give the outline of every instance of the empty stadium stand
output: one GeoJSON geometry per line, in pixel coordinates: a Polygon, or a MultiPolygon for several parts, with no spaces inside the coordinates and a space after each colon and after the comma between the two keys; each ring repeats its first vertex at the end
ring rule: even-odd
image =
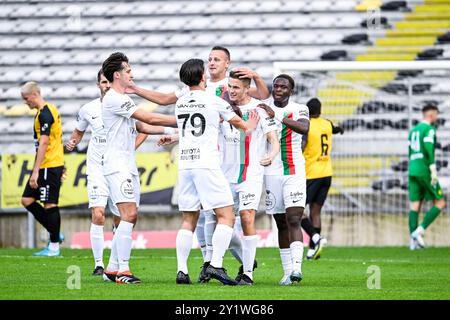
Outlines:
{"type": "MultiPolygon", "coordinates": [[[[2,1],[0,15],[0,131],[8,133],[0,135],[0,153],[29,151],[32,146],[31,132],[32,116],[20,97],[20,85],[26,81],[35,80],[41,84],[44,97],[59,107],[63,120],[64,140],[73,129],[76,112],[81,105],[97,97],[98,91],[95,85],[96,74],[102,62],[111,52],[120,50],[129,55],[136,83],[148,88],[167,91],[180,87],[177,71],[181,63],[191,57],[207,58],[210,48],[215,45],[225,45],[231,50],[232,66],[245,65],[255,69],[270,83],[273,75],[272,62],[277,61],[305,60],[309,61],[336,60],[374,61],[381,60],[450,60],[450,0],[367,1],[351,0],[320,0],[216,1],[208,0],[186,1],[140,1],[38,0],[28,3],[18,0],[2,1]]],[[[389,173],[400,172],[393,163],[403,160],[396,154],[403,153],[406,147],[405,134],[411,117],[418,120],[420,108],[429,101],[435,102],[441,110],[450,110],[450,86],[447,72],[371,72],[363,75],[370,90],[358,90],[351,86],[337,90],[335,86],[323,87],[316,91],[299,91],[298,99],[304,101],[314,93],[322,100],[324,115],[341,124],[347,130],[346,139],[336,139],[337,164],[335,170],[359,167],[366,178],[357,180],[349,176],[340,177],[336,185],[379,190],[402,188],[405,180],[383,180],[389,173]],[[382,150],[386,153],[386,161],[368,157],[352,160],[345,153],[365,152],[369,155],[379,152],[380,142],[396,141],[382,150]],[[408,101],[408,81],[413,84],[413,94],[408,101]],[[367,144],[376,132],[378,143],[367,144]],[[409,106],[413,108],[413,114],[408,114],[409,106]]],[[[443,146],[450,146],[450,121],[443,111],[438,134],[443,146]]],[[[336,73],[333,78],[339,81],[351,81],[363,77],[357,73],[336,73]]],[[[169,113],[173,109],[158,107],[136,98],[136,102],[146,109],[169,113]]],[[[152,143],[143,144],[144,151],[160,150],[152,143]]],[[[444,148],[438,151],[441,158],[448,150],[444,148]]]]}

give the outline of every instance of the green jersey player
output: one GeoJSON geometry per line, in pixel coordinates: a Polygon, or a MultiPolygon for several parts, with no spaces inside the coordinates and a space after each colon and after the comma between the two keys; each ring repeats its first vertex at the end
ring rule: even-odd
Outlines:
{"type": "Polygon", "coordinates": [[[408,186],[410,205],[409,219],[410,241],[410,250],[420,249],[424,247],[423,235],[425,230],[436,218],[444,207],[445,203],[443,193],[438,181],[435,160],[436,130],[434,126],[438,117],[438,108],[433,105],[426,105],[422,110],[423,116],[423,120],[412,129],[409,133],[409,181],[408,186]],[[434,205],[425,215],[421,224],[418,227],[418,216],[424,200],[432,200],[434,205]]]}

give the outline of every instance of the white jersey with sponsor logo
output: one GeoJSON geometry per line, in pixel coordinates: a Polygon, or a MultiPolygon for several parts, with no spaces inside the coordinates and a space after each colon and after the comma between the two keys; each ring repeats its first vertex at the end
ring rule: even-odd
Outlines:
{"type": "Polygon", "coordinates": [[[175,111],[179,133],[179,160],[178,165],[179,169],[207,168],[212,169],[220,169],[220,154],[217,141],[219,133],[220,116],[227,122],[236,115],[229,104],[225,101],[206,92],[201,90],[194,90],[178,99],[176,104],[175,111]]]}
{"type": "Polygon", "coordinates": [[[106,135],[106,149],[103,161],[103,174],[108,175],[116,172],[123,171],[128,172],[134,175],[138,175],[135,158],[135,139],[137,134],[136,125],[136,120],[132,119],[131,115],[138,109],[131,98],[125,94],[121,94],[111,88],[104,97],[102,103],[102,117],[106,135]]]}
{"type": "MultiPolygon", "coordinates": [[[[265,167],[265,175],[286,175],[305,174],[305,160],[302,153],[302,135],[295,132],[279,121],[275,119],[277,128],[280,147],[280,152],[269,167],[265,167]]],[[[283,108],[280,108],[275,105],[272,97],[265,102],[272,108],[275,113],[277,118],[281,119],[285,117],[295,120],[305,119],[309,121],[309,110],[307,106],[290,101],[288,105],[283,108]]]]}
{"type": "Polygon", "coordinates": [[[230,183],[241,183],[247,180],[260,181],[263,179],[264,171],[264,167],[260,165],[260,161],[265,155],[267,148],[267,141],[265,134],[276,130],[275,120],[270,118],[265,111],[257,106],[262,101],[252,98],[249,103],[239,107],[242,113],[244,121],[247,121],[250,110],[257,110],[260,120],[256,129],[252,133],[247,135],[242,131],[232,127],[229,123],[223,122],[222,127],[224,142],[222,169],[226,177],[230,183]]]}
{"type": "Polygon", "coordinates": [[[80,131],[85,132],[90,125],[91,129],[91,136],[88,147],[87,154],[87,167],[86,174],[88,175],[102,172],[102,161],[106,148],[106,134],[102,119],[102,104],[100,98],[97,98],[82,106],[79,111],[77,117],[77,124],[76,129],[80,131]]]}

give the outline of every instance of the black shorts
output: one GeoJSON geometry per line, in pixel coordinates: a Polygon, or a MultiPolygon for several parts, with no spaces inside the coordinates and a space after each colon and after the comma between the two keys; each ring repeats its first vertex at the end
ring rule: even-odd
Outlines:
{"type": "Polygon", "coordinates": [[[332,176],[314,179],[307,179],[307,197],[306,202],[307,204],[316,203],[322,206],[326,200],[329,189],[330,189],[332,176]]]}
{"type": "Polygon", "coordinates": [[[59,196],[61,185],[61,179],[63,172],[63,166],[58,167],[40,169],[38,179],[38,188],[36,189],[31,188],[29,184],[29,178],[28,180],[22,196],[28,198],[33,198],[40,201],[44,203],[49,203],[58,204],[59,196]]]}

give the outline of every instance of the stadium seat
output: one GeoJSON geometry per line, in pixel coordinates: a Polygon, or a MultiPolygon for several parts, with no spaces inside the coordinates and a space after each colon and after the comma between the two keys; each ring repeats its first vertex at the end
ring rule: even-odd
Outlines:
{"type": "MultiPolygon", "coordinates": [[[[18,45],[21,40],[21,38],[19,37],[12,37],[2,36],[0,39],[0,49],[15,49],[18,45]]],[[[1,29],[1,24],[0,27],[1,29]]],[[[1,60],[1,56],[0,58],[1,60]]]]}
{"type": "Polygon", "coordinates": [[[152,70],[151,77],[154,79],[159,79],[163,80],[171,78],[178,78],[178,77],[176,73],[176,69],[173,67],[158,67],[160,68],[155,68],[152,70]]]}
{"type": "Polygon", "coordinates": [[[167,40],[165,44],[169,46],[185,46],[191,44],[193,39],[192,40],[192,35],[188,33],[177,33],[179,34],[174,34],[167,40]]]}
{"type": "MultiPolygon", "coordinates": [[[[14,117],[18,117],[26,115],[30,110],[30,109],[27,105],[23,103],[21,103],[14,105],[8,109],[4,112],[4,116],[14,117]]],[[[20,90],[18,87],[19,91],[19,97],[20,95],[20,90]]],[[[32,128],[32,126],[29,127],[32,128]]]]}
{"type": "Polygon", "coordinates": [[[36,30],[40,30],[41,25],[41,21],[35,20],[25,20],[20,23],[19,23],[13,28],[15,29],[10,31],[10,32],[25,33],[32,33],[36,31],[36,30]]]}
{"type": "Polygon", "coordinates": [[[73,70],[61,69],[59,70],[57,70],[50,75],[49,79],[51,79],[51,81],[55,81],[62,82],[72,81],[74,77],[75,73],[73,70]]]}
{"type": "Polygon", "coordinates": [[[62,128],[64,133],[71,133],[76,128],[77,124],[77,120],[75,119],[71,120],[69,120],[62,123],[62,128]]]}
{"type": "Polygon", "coordinates": [[[245,43],[247,45],[260,45],[264,43],[267,39],[268,38],[266,33],[265,32],[257,31],[248,31],[250,32],[246,32],[245,35],[241,35],[241,36],[243,39],[243,43],[245,43]]]}
{"type": "Polygon", "coordinates": [[[176,1],[178,2],[173,2],[163,3],[158,9],[158,14],[176,15],[177,14],[181,12],[183,12],[184,3],[182,2],[180,2],[176,1]]]}
{"type": "Polygon", "coordinates": [[[321,60],[341,60],[347,58],[347,52],[344,50],[331,50],[333,51],[326,52],[321,55],[321,60]]]}
{"type": "Polygon", "coordinates": [[[167,50],[159,49],[156,49],[149,51],[149,53],[143,57],[142,63],[162,63],[167,61],[169,55],[167,50]]]}
{"type": "Polygon", "coordinates": [[[145,20],[136,25],[138,31],[149,31],[160,30],[163,25],[164,25],[164,21],[160,19],[155,17],[151,17],[151,18],[145,20]]]}
{"type": "Polygon", "coordinates": [[[407,10],[407,2],[405,1],[388,1],[390,2],[383,3],[380,7],[381,10],[384,11],[394,11],[407,10]]]}
{"type": "Polygon", "coordinates": [[[295,40],[296,42],[297,43],[306,45],[311,44],[315,44],[318,39],[318,36],[316,32],[299,32],[296,36],[295,40]]]}
{"type": "Polygon", "coordinates": [[[26,77],[27,81],[35,81],[39,83],[40,82],[44,81],[48,81],[50,77],[50,71],[47,69],[39,68],[33,70],[29,73],[28,73],[26,77]]]}
{"type": "MultiPolygon", "coordinates": [[[[244,42],[243,37],[241,34],[237,33],[226,33],[222,35],[221,35],[219,39],[221,40],[219,40],[221,44],[226,46],[233,45],[239,45],[243,43],[244,42]]],[[[212,37],[215,37],[215,35],[211,34],[212,37]]],[[[202,37],[202,35],[198,36],[201,37],[202,37]]]]}
{"type": "Polygon", "coordinates": [[[45,62],[46,64],[47,55],[46,53],[37,51],[38,52],[31,51],[29,51],[23,55],[22,58],[21,64],[38,65],[43,65],[45,62]]]}
{"type": "MultiPolygon", "coordinates": [[[[0,65],[7,65],[14,66],[19,64],[21,60],[22,56],[16,52],[12,51],[14,52],[5,52],[0,55],[0,65]]],[[[0,80],[1,82],[1,78],[0,80]]]]}
{"type": "Polygon", "coordinates": [[[140,35],[127,35],[119,39],[121,40],[117,41],[118,44],[119,42],[121,46],[125,47],[129,47],[133,48],[141,45],[142,41],[142,36],[140,35]]]}
{"type": "Polygon", "coordinates": [[[432,48],[434,49],[427,49],[417,55],[418,60],[433,60],[437,59],[443,55],[444,50],[442,49],[438,49],[432,48]]]}
{"type": "Polygon", "coordinates": [[[1,30],[6,34],[14,34],[15,32],[19,32],[21,31],[17,30],[16,22],[14,21],[7,20],[5,21],[0,21],[0,30],[1,30]]]}
{"type": "Polygon", "coordinates": [[[4,90],[2,94],[2,98],[5,99],[13,99],[17,100],[22,99],[22,97],[20,93],[20,87],[16,86],[4,86],[4,90]]]}
{"type": "Polygon", "coordinates": [[[322,54],[322,50],[321,49],[313,48],[306,48],[300,50],[299,57],[301,57],[302,60],[318,60],[321,54],[322,54]]]}
{"type": "Polygon", "coordinates": [[[197,24],[197,21],[207,20],[206,19],[202,17],[196,17],[191,20],[191,23],[186,23],[186,18],[184,17],[172,17],[168,19],[165,19],[165,23],[163,26],[164,30],[171,30],[175,31],[182,30],[190,30],[191,28],[196,29],[203,29],[201,23],[197,24]]]}
{"type": "Polygon", "coordinates": [[[57,16],[66,15],[65,10],[62,10],[63,7],[56,5],[52,4],[54,5],[50,5],[42,7],[36,12],[35,16],[44,17],[52,17],[57,16]]]}
{"type": "Polygon", "coordinates": [[[355,44],[364,43],[368,42],[369,39],[367,34],[365,33],[359,33],[357,34],[353,34],[345,36],[342,40],[342,43],[345,44],[355,44]]]}
{"type": "Polygon", "coordinates": [[[338,26],[341,28],[356,28],[361,25],[361,21],[367,21],[366,17],[360,15],[356,15],[352,14],[354,15],[346,15],[340,16],[338,21],[336,22],[336,26],[338,26]]]}
{"type": "Polygon", "coordinates": [[[0,81],[11,82],[18,82],[24,79],[24,77],[26,73],[26,71],[22,69],[16,69],[11,69],[3,73],[2,77],[1,77],[0,81]]]}
{"type": "Polygon", "coordinates": [[[259,2],[259,6],[257,7],[255,11],[265,13],[273,13],[279,11],[284,10],[284,8],[285,4],[280,1],[276,1],[267,0],[269,1],[265,1],[259,2]]]}
{"type": "Polygon", "coordinates": [[[136,3],[134,8],[134,12],[137,12],[142,15],[156,15],[160,12],[158,10],[161,4],[158,2],[139,2],[137,3],[136,3]]]}
{"type": "Polygon", "coordinates": [[[271,15],[265,17],[262,24],[264,27],[265,28],[276,29],[280,29],[284,27],[285,26],[286,20],[284,16],[282,15],[271,15]]]}
{"type": "Polygon", "coordinates": [[[82,68],[78,71],[73,70],[69,71],[74,74],[71,77],[73,81],[85,81],[92,82],[92,83],[96,81],[97,74],[101,66],[100,65],[96,67],[82,68]]]}
{"type": "Polygon", "coordinates": [[[52,65],[55,65],[66,64],[69,62],[72,55],[70,52],[60,51],[51,51],[48,56],[47,58],[47,62],[52,65]]]}
{"type": "Polygon", "coordinates": [[[93,37],[91,36],[77,36],[67,42],[65,46],[67,48],[88,48],[93,42],[93,37]]]}
{"type": "Polygon", "coordinates": [[[87,6],[83,7],[83,15],[87,16],[91,16],[102,17],[107,15],[110,11],[112,6],[107,3],[107,2],[97,4],[95,3],[90,4],[87,6]]]}
{"type": "Polygon", "coordinates": [[[308,3],[305,1],[287,1],[283,3],[283,4],[280,8],[280,10],[282,10],[285,12],[292,12],[296,13],[300,11],[309,11],[309,3],[308,3]]]}
{"type": "Polygon", "coordinates": [[[144,37],[142,40],[141,45],[142,46],[156,47],[165,45],[165,44],[167,40],[167,36],[164,34],[151,34],[144,37]]]}
{"type": "MultiPolygon", "coordinates": [[[[215,42],[221,43],[223,45],[230,45],[237,43],[236,41],[239,41],[242,37],[234,33],[217,34],[213,33],[200,33],[196,35],[195,34],[195,38],[192,39],[192,45],[199,46],[210,46],[215,42]]],[[[194,37],[194,35],[191,35],[191,37],[194,37]]]]}
{"type": "Polygon", "coordinates": [[[41,43],[40,47],[45,48],[60,49],[64,47],[69,40],[71,38],[66,36],[61,37],[55,36],[51,36],[45,42],[41,43]]]}
{"type": "Polygon", "coordinates": [[[102,35],[98,37],[97,37],[92,45],[93,47],[102,48],[110,48],[115,46],[118,44],[118,40],[116,36],[112,35],[102,35]]]}
{"type": "Polygon", "coordinates": [[[46,33],[46,32],[51,33],[55,33],[65,31],[70,31],[71,26],[68,20],[63,19],[61,20],[53,20],[45,21],[41,26],[39,30],[39,32],[46,33]]]}
{"type": "Polygon", "coordinates": [[[277,31],[279,32],[268,33],[266,39],[265,44],[279,45],[280,44],[284,45],[285,44],[289,45],[292,44],[297,43],[296,38],[297,38],[295,33],[291,33],[284,31],[277,31]]]}
{"type": "Polygon", "coordinates": [[[211,4],[209,2],[203,1],[188,1],[183,8],[183,13],[188,14],[202,14],[206,12],[208,8],[211,4]]]}
{"type": "Polygon", "coordinates": [[[59,107],[58,108],[59,111],[62,116],[74,116],[76,115],[83,104],[84,103],[82,103],[75,101],[70,101],[66,102],[59,107]]]}
{"type": "Polygon", "coordinates": [[[30,49],[39,48],[42,41],[42,39],[38,37],[26,37],[18,46],[19,48],[28,49],[30,49]]]}
{"type": "Polygon", "coordinates": [[[82,51],[73,55],[72,58],[71,63],[76,64],[89,64],[96,63],[100,64],[102,62],[98,59],[98,55],[96,51],[82,51]]]}
{"type": "Polygon", "coordinates": [[[268,48],[254,48],[256,49],[252,49],[248,50],[247,54],[244,59],[247,61],[266,61],[272,59],[272,50],[268,48]]]}
{"type": "Polygon", "coordinates": [[[342,38],[342,34],[339,32],[325,32],[321,34],[319,39],[317,42],[317,43],[322,44],[339,44],[342,38]]]}
{"type": "Polygon", "coordinates": [[[3,5],[2,8],[2,10],[0,10],[0,18],[5,18],[9,16],[10,14],[14,12],[15,8],[12,6],[3,5]]]}
{"type": "Polygon", "coordinates": [[[73,99],[77,97],[79,89],[77,87],[73,86],[63,86],[56,88],[50,95],[51,98],[56,99],[54,98],[61,99],[73,99]]]}
{"type": "Polygon", "coordinates": [[[98,97],[99,95],[99,90],[95,84],[93,84],[91,85],[85,86],[81,88],[81,89],[77,91],[77,96],[78,98],[89,99],[93,99],[98,97]]]}
{"type": "MultiPolygon", "coordinates": [[[[11,128],[10,132],[13,133],[30,133],[33,127],[33,118],[29,117],[27,118],[18,120],[14,122],[13,126],[11,126],[11,128]]],[[[27,109],[27,113],[29,109],[27,105],[27,109]]]]}
{"type": "Polygon", "coordinates": [[[126,16],[133,15],[135,11],[135,8],[134,3],[120,3],[116,4],[116,3],[110,7],[107,13],[107,15],[114,16],[126,16]]]}
{"type": "Polygon", "coordinates": [[[27,18],[33,16],[37,10],[36,9],[36,5],[30,4],[32,5],[25,5],[17,7],[15,10],[10,13],[10,16],[15,17],[20,17],[27,18]]]}

